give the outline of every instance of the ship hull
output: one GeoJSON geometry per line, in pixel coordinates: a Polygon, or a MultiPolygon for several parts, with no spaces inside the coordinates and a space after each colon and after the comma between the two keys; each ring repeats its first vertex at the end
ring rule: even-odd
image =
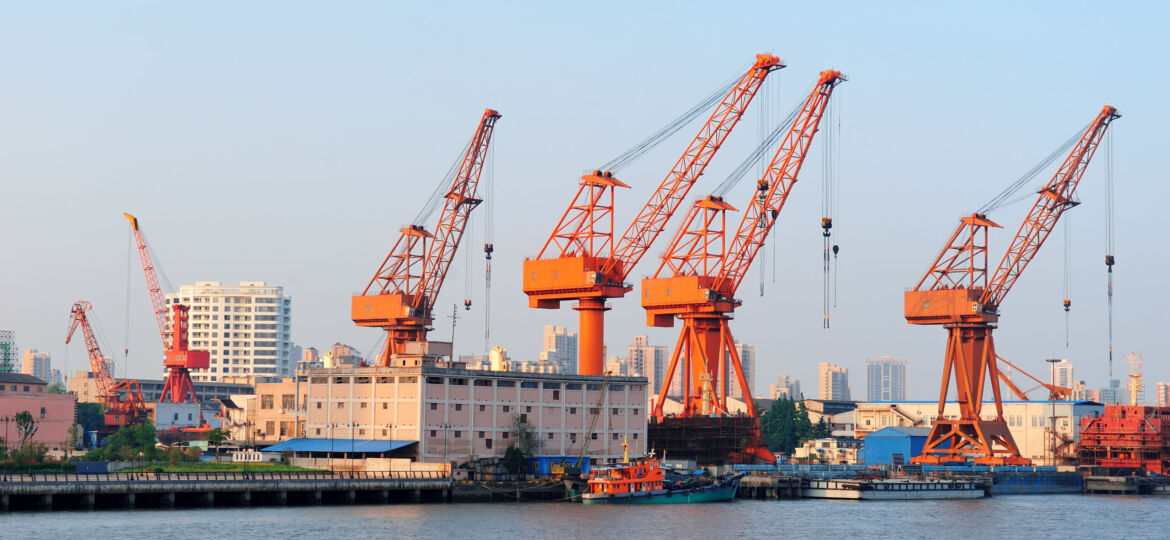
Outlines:
{"type": "Polygon", "coordinates": [[[737,475],[724,480],[717,485],[702,486],[688,489],[668,489],[649,491],[641,491],[628,494],[581,494],[581,501],[585,504],[683,504],[730,501],[735,497],[742,475],[737,475]]]}
{"type": "Polygon", "coordinates": [[[972,482],[946,481],[897,481],[893,482],[844,480],[811,480],[808,486],[802,489],[802,495],[807,498],[858,500],[923,500],[946,499],[973,499],[986,497],[985,489],[972,482]]]}

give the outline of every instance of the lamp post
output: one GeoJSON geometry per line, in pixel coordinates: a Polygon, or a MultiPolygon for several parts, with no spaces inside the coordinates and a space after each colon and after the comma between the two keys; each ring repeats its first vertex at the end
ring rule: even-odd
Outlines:
{"type": "MultiPolygon", "coordinates": [[[[1055,466],[1057,461],[1056,456],[1056,427],[1055,400],[1056,396],[1050,391],[1051,414],[1049,427],[1050,433],[1050,447],[1051,465],[1055,466]]],[[[1056,358],[1049,358],[1045,360],[1050,364],[1050,384],[1056,387],[1055,372],[1055,364],[1061,361],[1056,358]]]]}

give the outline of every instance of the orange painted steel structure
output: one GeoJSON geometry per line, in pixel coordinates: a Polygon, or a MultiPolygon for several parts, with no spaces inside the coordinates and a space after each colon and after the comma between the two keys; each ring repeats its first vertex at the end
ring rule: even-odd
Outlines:
{"type": "Polygon", "coordinates": [[[725,241],[726,211],[736,209],[719,197],[709,196],[696,201],[666,251],[654,277],[642,280],[642,305],[647,313],[647,325],[659,327],[672,327],[676,318],[683,320],[683,325],[651,414],[661,420],[667,392],[680,363],[683,371],[683,417],[728,414],[727,395],[729,365],[742,392],[749,417],[757,414],[728,323],[740,302],[735,295],[755,257],[763,245],[795,183],[823,114],[835,87],[846,78],[839,71],[827,70],[822,72],[781,142],[743,215],[729,247],[725,241]]]}
{"type": "Polygon", "coordinates": [[[148,246],[140,230],[138,219],[131,214],[123,213],[130,223],[135,238],[149,293],[165,351],[164,365],[167,377],[158,402],[185,403],[199,403],[190,375],[190,369],[207,369],[210,365],[210,352],[201,350],[190,350],[188,341],[189,315],[189,306],[173,303],[168,310],[150,254],[148,246]]]}
{"type": "Polygon", "coordinates": [[[450,186],[444,196],[445,202],[433,235],[421,225],[413,224],[401,230],[398,240],[362,293],[351,299],[351,318],[358,326],[383,328],[387,333],[386,345],[376,361],[377,366],[388,366],[392,356],[406,352],[406,343],[424,341],[433,321],[432,311],[448,270],[459,246],[469,215],[483,201],[477,197],[477,188],[495,124],[501,116],[496,110],[485,109],[450,186]]]}
{"type": "Polygon", "coordinates": [[[780,58],[760,53],[754,63],[731,88],[642,208],[615,245],[613,238],[614,187],[629,188],[609,172],[598,171],[582,176],[578,192],[535,259],[523,262],[523,290],[529,297],[529,307],[556,310],[564,300],[577,300],[575,308],[579,313],[579,347],[578,374],[601,375],[604,370],[604,313],[610,309],[606,304],[607,298],[621,298],[633,288],[625,279],[652,244],[740,119],[770,72],[785,67],[780,58]]]}
{"type": "Polygon", "coordinates": [[[1120,116],[1114,107],[1105,106],[1082,134],[1057,171],[1042,189],[994,274],[988,281],[987,236],[989,227],[1000,227],[985,215],[977,213],[962,218],[958,227],[914,289],[905,293],[905,317],[910,324],[941,325],[947,329],[948,336],[939,401],[939,413],[921,454],[912,460],[918,463],[963,462],[972,456],[977,464],[1030,465],[1030,460],[1022,457],[1002,415],[1000,376],[992,334],[998,323],[1000,305],[1018,278],[1033,258],[1065,210],[1079,204],[1074,198],[1075,190],[1109,124],[1120,116]],[[945,419],[942,413],[953,374],[960,411],[959,419],[945,419]],[[989,382],[995,401],[995,420],[984,420],[981,413],[985,386],[989,382]]]}
{"type": "Polygon", "coordinates": [[[118,382],[114,379],[90,325],[86,313],[92,309],[91,303],[86,301],[76,301],[71,310],[71,324],[64,343],[69,343],[76,329],[80,327],[85,341],[92,372],[104,410],[105,425],[109,428],[125,425],[139,425],[148,417],[138,380],[126,379],[118,382]]]}

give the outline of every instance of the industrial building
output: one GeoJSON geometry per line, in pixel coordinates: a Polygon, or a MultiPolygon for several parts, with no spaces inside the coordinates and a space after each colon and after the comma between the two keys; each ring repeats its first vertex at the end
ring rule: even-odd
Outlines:
{"type": "Polygon", "coordinates": [[[238,284],[223,284],[213,281],[198,281],[193,285],[182,285],[178,292],[166,295],[166,303],[190,306],[190,344],[193,349],[210,351],[210,366],[206,368],[191,368],[191,377],[194,382],[217,382],[226,377],[257,376],[283,377],[292,375],[295,367],[290,336],[291,301],[280,286],[267,285],[261,281],[244,281],[238,284]]]}
{"type": "Polygon", "coordinates": [[[930,428],[922,427],[889,426],[865,435],[862,462],[866,465],[899,465],[908,464],[912,458],[921,454],[923,447],[930,432],[930,428]]]}
{"type": "Polygon", "coordinates": [[[604,377],[472,370],[426,364],[414,366],[343,369],[311,369],[300,375],[305,415],[303,434],[306,440],[327,440],[355,444],[365,441],[399,441],[418,442],[414,457],[423,462],[447,463],[485,457],[502,457],[508,445],[516,443],[515,432],[518,422],[531,428],[539,442],[538,456],[574,456],[588,443],[587,456],[601,460],[619,458],[623,452],[623,441],[628,441],[630,455],[640,455],[646,451],[646,379],[641,377],[604,377]],[[599,415],[590,434],[591,415],[599,415]]]}

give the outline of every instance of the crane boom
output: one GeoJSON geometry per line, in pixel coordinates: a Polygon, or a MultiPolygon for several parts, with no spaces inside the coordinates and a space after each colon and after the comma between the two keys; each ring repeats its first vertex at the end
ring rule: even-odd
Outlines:
{"type": "Polygon", "coordinates": [[[759,54],[755,63],[741,78],[715,110],[637,215],[623,234],[614,251],[613,255],[602,269],[602,273],[623,272],[614,276],[620,281],[626,277],[662,231],[671,217],[740,119],[770,71],[783,67],[779,58],[769,55],[759,54]]]}
{"type": "Polygon", "coordinates": [[[390,336],[385,349],[377,363],[381,366],[387,366],[391,355],[405,352],[405,342],[425,340],[427,328],[432,322],[432,310],[463,235],[470,213],[483,201],[477,197],[477,190],[496,121],[502,116],[494,109],[485,109],[448,188],[443,196],[445,201],[433,234],[417,223],[402,229],[397,241],[361,294],[352,298],[352,318],[357,325],[384,328],[390,336]]]}
{"type": "Polygon", "coordinates": [[[147,415],[141,394],[140,385],[137,380],[126,380],[118,382],[114,379],[85,313],[93,309],[89,301],[76,301],[71,310],[71,323],[64,343],[69,343],[77,328],[81,327],[92,372],[97,387],[98,395],[104,407],[106,426],[130,425],[140,423],[147,415]],[[125,399],[120,398],[124,392],[125,399]]]}
{"type": "Polygon", "coordinates": [[[1120,115],[1114,107],[1106,105],[1098,114],[1048,183],[1042,189],[991,279],[990,285],[982,294],[981,303],[995,310],[1010,291],[1016,281],[1031,261],[1050,233],[1065,210],[1080,203],[1074,199],[1075,191],[1109,124],[1120,115]]]}
{"type": "Polygon", "coordinates": [[[163,343],[164,349],[169,348],[170,340],[167,330],[168,324],[167,310],[165,301],[148,245],[140,230],[137,218],[129,213],[122,213],[130,222],[137,247],[155,317],[163,343]]]}
{"type": "Polygon", "coordinates": [[[752,199],[743,216],[724,262],[717,288],[721,290],[737,291],[746,273],[767,237],[797,178],[830,97],[837,84],[845,79],[840,71],[828,70],[821,72],[814,89],[806,99],[804,106],[786,135],[763,177],[759,181],[757,185],[760,195],[752,199]]]}
{"type": "Polygon", "coordinates": [[[760,53],[750,68],[733,84],[668,174],[657,187],[615,246],[613,238],[614,188],[627,187],[609,171],[597,171],[583,176],[575,197],[535,259],[525,260],[523,267],[523,290],[529,297],[530,308],[557,309],[563,300],[577,300],[575,308],[579,313],[579,356],[577,374],[600,375],[604,370],[604,316],[607,299],[622,297],[633,288],[624,281],[663,229],[687,194],[738,122],[768,75],[785,66],[778,57],[760,53]]]}

